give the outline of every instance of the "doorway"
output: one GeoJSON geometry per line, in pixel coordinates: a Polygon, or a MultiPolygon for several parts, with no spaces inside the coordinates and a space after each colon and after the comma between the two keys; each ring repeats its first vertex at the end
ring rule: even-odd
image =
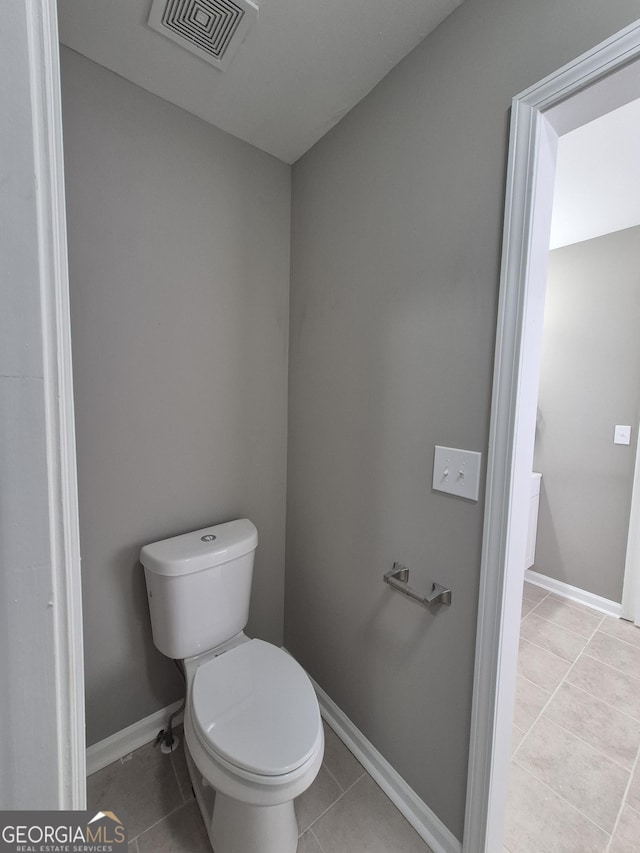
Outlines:
{"type": "Polygon", "coordinates": [[[635,100],[559,138],[546,295],[533,470],[543,473],[535,562],[525,576],[550,592],[616,616],[622,615],[622,597],[640,403],[640,340],[637,334],[637,318],[640,313],[639,261],[640,235],[640,200],[635,190],[640,180],[640,100],[635,100]]]}
{"type": "Polygon", "coordinates": [[[502,849],[502,844],[516,676],[522,578],[527,536],[527,503],[533,457],[548,252],[558,137],[640,96],[640,22],[629,27],[517,97],[513,100],[495,366],[484,530],[465,831],[465,851],[481,853],[502,849]]]}

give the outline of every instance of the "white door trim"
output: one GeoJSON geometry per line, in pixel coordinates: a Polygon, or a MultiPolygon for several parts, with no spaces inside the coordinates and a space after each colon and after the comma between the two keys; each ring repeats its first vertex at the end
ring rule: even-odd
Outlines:
{"type": "Polygon", "coordinates": [[[36,169],[40,274],[48,479],[55,665],[58,766],[58,808],[63,809],[84,809],[86,804],[85,720],[80,559],[68,276],[58,32],[55,0],[27,0],[27,19],[33,127],[33,140],[36,169]]]}
{"type": "Polygon", "coordinates": [[[622,616],[640,626],[640,441],[637,441],[635,465],[626,553],[622,605],[622,616]]]}
{"type": "Polygon", "coordinates": [[[613,72],[633,85],[638,76],[631,64],[640,58],[640,20],[516,97],[512,103],[498,319],[488,463],[467,794],[463,850],[467,853],[495,853],[502,845],[516,674],[520,608],[527,525],[527,499],[532,465],[546,271],[557,136],[625,102],[624,97],[616,103],[609,89],[613,72]]]}

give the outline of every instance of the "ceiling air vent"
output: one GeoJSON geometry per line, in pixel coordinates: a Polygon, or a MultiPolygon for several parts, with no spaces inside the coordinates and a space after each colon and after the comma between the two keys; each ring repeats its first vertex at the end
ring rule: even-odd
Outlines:
{"type": "Polygon", "coordinates": [[[249,0],[153,0],[148,22],[150,27],[221,70],[225,70],[258,14],[258,6],[249,0]]]}

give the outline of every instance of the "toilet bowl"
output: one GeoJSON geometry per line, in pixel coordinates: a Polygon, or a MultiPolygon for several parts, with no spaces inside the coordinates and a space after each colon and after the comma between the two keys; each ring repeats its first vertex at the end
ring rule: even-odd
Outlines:
{"type": "Polygon", "coordinates": [[[242,637],[239,643],[222,655],[210,653],[185,662],[188,689],[184,725],[186,745],[191,761],[192,780],[215,853],[295,853],[298,837],[293,800],[307,789],[315,778],[322,762],[324,747],[323,729],[313,686],[301,667],[285,652],[267,643],[242,637]],[[215,798],[207,798],[207,786],[215,791],[215,798]]]}
{"type": "Polygon", "coordinates": [[[298,836],[293,800],[309,787],[321,767],[325,741],[317,699],[311,681],[297,662],[282,649],[258,639],[249,639],[243,632],[247,619],[257,532],[250,520],[242,519],[144,546],[140,556],[145,572],[154,643],[166,656],[183,660],[187,688],[184,724],[187,763],[194,791],[215,853],[296,853],[298,836]]]}

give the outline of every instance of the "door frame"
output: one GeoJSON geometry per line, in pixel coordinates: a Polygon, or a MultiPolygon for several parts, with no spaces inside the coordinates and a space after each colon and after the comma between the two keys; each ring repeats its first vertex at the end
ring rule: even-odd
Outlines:
{"type": "Polygon", "coordinates": [[[640,627],[640,433],[636,433],[636,449],[635,464],[626,553],[622,603],[622,617],[640,627]]]}
{"type": "Polygon", "coordinates": [[[32,138],[24,141],[34,150],[38,228],[37,254],[39,263],[45,407],[45,429],[48,475],[48,492],[53,630],[52,658],[56,691],[57,743],[51,753],[41,757],[41,761],[56,762],[58,783],[57,800],[59,809],[84,809],[86,805],[86,761],[82,609],[76,456],[66,223],[62,121],[57,10],[55,0],[25,0],[32,118],[32,138]]]}
{"type": "Polygon", "coordinates": [[[558,137],[640,96],[640,20],[515,97],[512,102],[497,331],[489,444],[470,746],[463,850],[467,853],[494,853],[502,848],[517,667],[517,656],[527,525],[527,501],[532,467],[547,263],[558,137]]]}

